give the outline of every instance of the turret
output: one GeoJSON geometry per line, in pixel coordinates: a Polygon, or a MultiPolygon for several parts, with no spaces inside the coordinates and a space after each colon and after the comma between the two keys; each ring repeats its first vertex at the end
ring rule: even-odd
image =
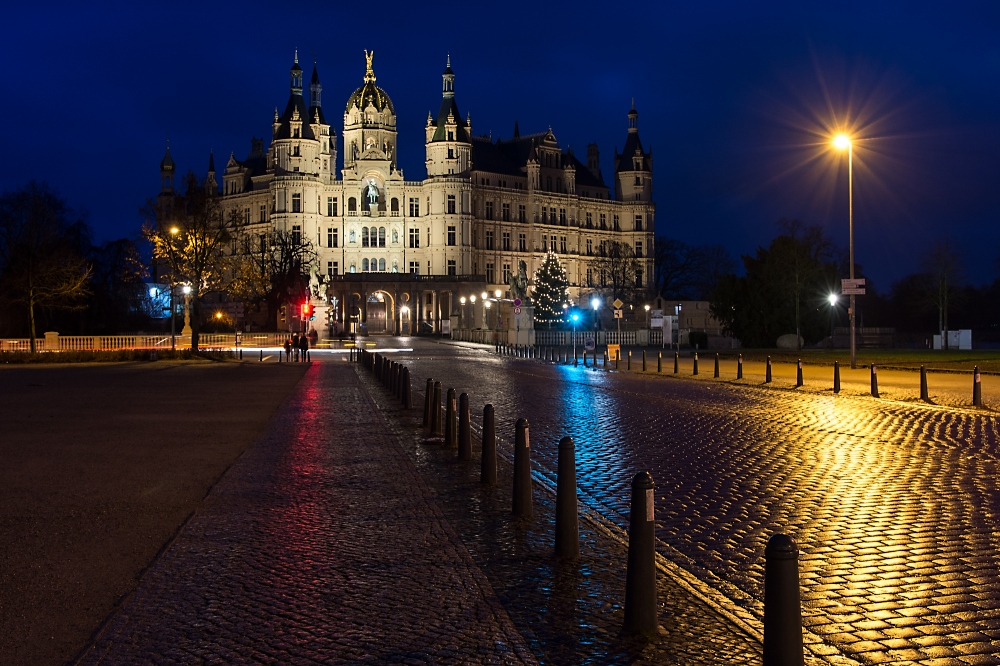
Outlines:
{"type": "Polygon", "coordinates": [[[624,148],[620,156],[616,150],[614,162],[616,198],[621,201],[641,201],[648,202],[652,201],[652,151],[644,152],[638,133],[638,115],[633,100],[631,109],[628,114],[628,125],[627,136],[624,148]]]}
{"type": "Polygon", "coordinates": [[[426,135],[426,164],[428,176],[453,175],[467,173],[471,166],[471,140],[469,126],[471,117],[463,121],[455,99],[455,74],[451,68],[449,55],[446,62],[446,68],[442,75],[442,101],[436,119],[428,123],[426,135]]]}
{"type": "Polygon", "coordinates": [[[210,153],[208,168],[205,184],[206,191],[210,194],[218,194],[218,184],[216,178],[216,172],[214,162],[214,154],[211,150],[210,153]]]}
{"type": "Polygon", "coordinates": [[[167,142],[165,155],[160,164],[161,182],[161,193],[172,193],[174,185],[175,164],[171,156],[169,143],[169,139],[167,142]]]}

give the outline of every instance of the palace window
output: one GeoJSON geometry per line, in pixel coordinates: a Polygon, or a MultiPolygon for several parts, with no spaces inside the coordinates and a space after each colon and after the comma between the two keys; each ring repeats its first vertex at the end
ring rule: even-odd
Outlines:
{"type": "Polygon", "coordinates": [[[511,272],[511,263],[503,263],[502,266],[502,284],[509,284],[511,272]]]}
{"type": "Polygon", "coordinates": [[[615,231],[620,231],[620,225],[619,216],[618,214],[614,214],[613,219],[613,223],[614,223],[613,227],[615,231]]]}
{"type": "Polygon", "coordinates": [[[337,230],[333,228],[328,228],[327,233],[327,247],[333,248],[337,247],[338,243],[337,236],[337,230]]]}
{"type": "Polygon", "coordinates": [[[592,255],[593,253],[593,246],[592,239],[587,238],[586,243],[586,251],[587,255],[592,255]]]}
{"type": "Polygon", "coordinates": [[[592,228],[593,226],[593,216],[591,212],[587,212],[586,215],[586,227],[588,228],[592,228]]]}
{"type": "Polygon", "coordinates": [[[399,202],[398,198],[393,197],[390,201],[390,210],[391,216],[399,216],[399,202]]]}
{"type": "Polygon", "coordinates": [[[527,218],[526,213],[526,206],[521,203],[518,207],[518,222],[525,223],[527,218]]]}
{"type": "Polygon", "coordinates": [[[494,230],[485,230],[485,250],[494,250],[494,230]]]}
{"type": "Polygon", "coordinates": [[[502,203],[502,221],[510,221],[510,203],[502,203]]]}
{"type": "Polygon", "coordinates": [[[298,246],[301,242],[301,225],[293,225],[292,230],[292,241],[293,245],[298,246]]]}
{"type": "Polygon", "coordinates": [[[448,159],[454,159],[454,149],[450,147],[448,149],[448,159]]]}
{"type": "Polygon", "coordinates": [[[385,227],[380,227],[378,230],[378,247],[386,247],[386,231],[385,227]]]}
{"type": "Polygon", "coordinates": [[[419,217],[419,198],[409,198],[409,215],[412,217],[419,217]]]}
{"type": "Polygon", "coordinates": [[[643,287],[643,272],[641,268],[636,268],[636,287],[641,288],[643,287]]]}
{"type": "Polygon", "coordinates": [[[564,208],[560,208],[559,211],[559,222],[562,226],[566,224],[566,211],[564,208]]]}
{"type": "Polygon", "coordinates": [[[419,248],[419,229],[415,228],[409,228],[409,248],[419,248]]]}
{"type": "Polygon", "coordinates": [[[409,264],[409,273],[413,275],[419,275],[419,262],[415,261],[411,261],[409,264]]]}
{"type": "Polygon", "coordinates": [[[447,195],[447,214],[455,214],[456,210],[456,199],[455,195],[447,195]]]}
{"type": "Polygon", "coordinates": [[[494,202],[488,200],[485,204],[485,220],[493,220],[493,208],[494,202]]]}
{"type": "Polygon", "coordinates": [[[603,213],[600,213],[600,228],[602,229],[606,229],[607,227],[607,222],[606,213],[601,212],[603,213]]]}
{"type": "Polygon", "coordinates": [[[635,230],[640,231],[643,229],[643,220],[642,215],[635,215],[635,230]]]}
{"type": "Polygon", "coordinates": [[[449,276],[453,276],[457,275],[457,271],[456,260],[447,260],[447,273],[449,276]]]}
{"type": "Polygon", "coordinates": [[[353,213],[357,211],[357,201],[355,197],[350,197],[348,201],[348,212],[353,213]]]}
{"type": "Polygon", "coordinates": [[[367,258],[363,258],[362,261],[362,272],[368,272],[369,268],[369,261],[367,258]]]}
{"type": "Polygon", "coordinates": [[[586,282],[587,286],[593,286],[593,273],[591,268],[587,268],[586,271],[586,282]]]}
{"type": "Polygon", "coordinates": [[[266,206],[262,204],[259,208],[259,222],[265,222],[266,220],[266,206]]]}
{"type": "Polygon", "coordinates": [[[295,192],[292,196],[292,213],[301,213],[301,194],[295,192]]]}
{"type": "Polygon", "coordinates": [[[640,259],[643,255],[643,243],[640,241],[635,241],[635,256],[640,259]]]}
{"type": "Polygon", "coordinates": [[[549,248],[551,252],[555,252],[556,250],[556,236],[554,235],[550,237],[550,244],[549,248]]]}
{"type": "Polygon", "coordinates": [[[369,231],[368,227],[362,227],[361,231],[362,245],[364,247],[369,247],[369,231]]]}
{"type": "Polygon", "coordinates": [[[522,233],[518,233],[518,239],[519,251],[524,252],[526,251],[526,234],[522,233]]]}
{"type": "Polygon", "coordinates": [[[455,226],[447,226],[447,246],[456,246],[456,230],[455,226]]]}
{"type": "Polygon", "coordinates": [[[378,261],[379,271],[383,273],[386,269],[385,259],[381,257],[378,261]]]}
{"type": "Polygon", "coordinates": [[[567,250],[567,236],[560,236],[559,242],[560,252],[565,254],[567,250]]]}
{"type": "Polygon", "coordinates": [[[494,284],[495,270],[495,263],[486,263],[486,282],[490,284],[494,284]]]}
{"type": "Polygon", "coordinates": [[[502,234],[502,249],[508,252],[511,248],[511,236],[510,232],[504,231],[502,234]]]}

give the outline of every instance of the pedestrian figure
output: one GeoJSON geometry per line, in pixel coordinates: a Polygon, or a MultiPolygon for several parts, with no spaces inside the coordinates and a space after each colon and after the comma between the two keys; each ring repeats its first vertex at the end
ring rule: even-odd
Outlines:
{"type": "Polygon", "coordinates": [[[284,344],[284,349],[286,357],[291,362],[292,338],[287,338],[284,344]]]}
{"type": "Polygon", "coordinates": [[[304,362],[306,359],[306,352],[308,351],[310,344],[309,338],[306,334],[302,334],[299,338],[299,347],[301,360],[304,362]]]}

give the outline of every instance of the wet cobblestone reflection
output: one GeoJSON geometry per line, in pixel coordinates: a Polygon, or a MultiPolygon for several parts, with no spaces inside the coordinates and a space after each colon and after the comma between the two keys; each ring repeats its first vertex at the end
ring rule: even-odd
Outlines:
{"type": "Polygon", "coordinates": [[[543,473],[554,475],[558,438],[570,434],[577,442],[578,482],[585,503],[625,528],[631,474],[648,468],[657,481],[657,519],[661,553],[759,619],[762,612],[763,549],[769,534],[780,530],[794,535],[800,545],[805,625],[831,647],[814,649],[841,653],[864,663],[1000,664],[1000,574],[998,563],[997,421],[991,414],[841,396],[836,397],[598,371],[495,356],[459,346],[422,343],[407,360],[416,386],[430,376],[471,395],[474,415],[485,401],[496,406],[498,432],[509,438],[515,418],[526,417],[532,424],[533,459],[543,473]]]}

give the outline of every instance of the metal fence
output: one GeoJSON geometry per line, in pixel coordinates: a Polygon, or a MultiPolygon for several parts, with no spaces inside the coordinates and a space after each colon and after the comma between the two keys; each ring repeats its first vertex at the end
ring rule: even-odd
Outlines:
{"type": "MultiPolygon", "coordinates": [[[[663,333],[661,329],[621,331],[613,330],[601,330],[596,332],[596,345],[601,346],[609,344],[616,344],[629,346],[656,345],[663,345],[663,333]]],[[[561,331],[535,330],[535,342],[537,346],[572,346],[575,342],[578,346],[582,346],[586,340],[595,338],[595,331],[561,331]]]]}

